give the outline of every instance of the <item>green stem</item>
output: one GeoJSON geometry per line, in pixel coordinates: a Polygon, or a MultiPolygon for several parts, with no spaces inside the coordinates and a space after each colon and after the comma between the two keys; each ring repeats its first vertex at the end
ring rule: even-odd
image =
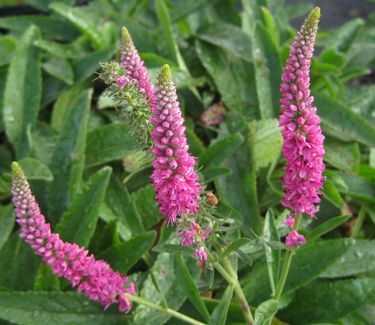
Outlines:
{"type": "Polygon", "coordinates": [[[138,296],[127,294],[125,294],[128,299],[139,304],[141,304],[147,306],[163,313],[165,313],[186,322],[186,323],[194,325],[206,325],[206,324],[191,318],[183,314],[169,308],[157,305],[153,303],[138,296]]]}
{"type": "Polygon", "coordinates": [[[278,285],[276,291],[275,298],[278,302],[280,300],[281,296],[287,277],[290,268],[292,257],[294,253],[292,250],[288,250],[285,257],[282,271],[281,276],[279,280],[278,285]]]}
{"type": "MultiPolygon", "coordinates": [[[[289,271],[293,255],[294,255],[294,250],[288,250],[284,259],[284,262],[281,274],[276,290],[275,297],[274,295],[275,300],[279,301],[281,297],[286,281],[289,271]]],[[[298,214],[296,217],[295,223],[293,229],[294,230],[298,230],[299,225],[301,220],[302,214],[298,214]]]]}
{"type": "Polygon", "coordinates": [[[360,231],[362,227],[363,222],[365,218],[366,213],[366,206],[364,205],[362,205],[355,223],[354,227],[352,231],[351,238],[358,238],[360,231]]]}
{"type": "Polygon", "coordinates": [[[214,266],[217,270],[229,284],[233,286],[238,299],[246,321],[246,325],[254,325],[254,320],[251,311],[246,298],[238,280],[237,275],[232,266],[228,258],[224,258],[223,261],[224,267],[216,261],[214,264],[214,266]]]}

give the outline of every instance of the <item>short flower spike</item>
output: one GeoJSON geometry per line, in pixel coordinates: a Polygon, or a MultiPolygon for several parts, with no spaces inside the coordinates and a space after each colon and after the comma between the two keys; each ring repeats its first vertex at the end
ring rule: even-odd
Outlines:
{"type": "Polygon", "coordinates": [[[151,151],[154,156],[153,166],[154,170],[151,176],[161,213],[166,217],[169,223],[175,223],[178,215],[189,214],[195,214],[198,212],[200,189],[200,184],[198,181],[198,176],[194,168],[196,164],[196,160],[189,154],[188,149],[187,140],[185,134],[184,120],[181,113],[174,83],[169,65],[164,65],[158,77],[155,96],[155,105],[152,109],[152,115],[151,122],[154,127],[152,132],[153,144],[151,151]]]}
{"type": "Polygon", "coordinates": [[[126,27],[122,27],[121,32],[121,50],[120,59],[121,65],[125,70],[125,79],[132,81],[138,81],[139,90],[145,94],[148,101],[152,104],[154,97],[154,89],[150,79],[150,77],[142,59],[141,59],[139,54],[134,44],[130,34],[126,27]]]}
{"type": "Polygon", "coordinates": [[[83,292],[91,299],[99,302],[107,308],[114,303],[118,304],[120,312],[128,312],[131,307],[131,302],[124,294],[135,294],[135,287],[134,282],[125,287],[129,279],[112,270],[110,266],[104,261],[100,260],[96,260],[94,256],[89,254],[87,250],[75,244],[62,241],[57,233],[52,233],[50,224],[46,222],[44,215],[40,212],[40,208],[31,192],[30,187],[24,174],[18,163],[13,162],[12,167],[13,180],[12,187],[13,203],[15,207],[16,219],[21,228],[20,236],[29,244],[36,254],[41,256],[44,263],[48,264],[52,269],[53,273],[68,280],[74,288],[76,286],[78,291],[83,292]]]}
{"type": "Polygon", "coordinates": [[[282,99],[280,100],[282,113],[279,120],[279,124],[282,128],[283,144],[282,149],[286,164],[282,180],[285,193],[281,203],[295,214],[305,213],[313,218],[318,209],[320,201],[320,194],[325,178],[322,176],[325,168],[323,161],[325,151],[323,145],[324,139],[320,125],[320,119],[317,113],[317,109],[313,104],[313,97],[310,93],[310,69],[320,13],[320,8],[314,8],[302,26],[290,48],[290,53],[283,70],[281,87],[282,99]]]}

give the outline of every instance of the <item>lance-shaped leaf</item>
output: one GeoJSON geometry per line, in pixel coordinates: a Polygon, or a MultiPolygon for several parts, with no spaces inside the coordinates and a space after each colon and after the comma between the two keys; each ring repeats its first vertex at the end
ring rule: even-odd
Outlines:
{"type": "Polygon", "coordinates": [[[105,167],[93,175],[92,175],[83,188],[81,192],[74,197],[71,204],[68,209],[64,212],[56,230],[66,242],[73,242],[81,246],[87,247],[94,233],[99,215],[99,209],[102,202],[103,202],[111,173],[111,168],[105,167]]]}
{"type": "Polygon", "coordinates": [[[4,93],[3,112],[4,125],[6,134],[10,142],[15,147],[17,159],[27,156],[31,146],[30,139],[30,131],[35,125],[40,107],[42,84],[39,52],[37,48],[33,46],[33,42],[40,37],[39,29],[34,26],[30,26],[24,33],[18,45],[13,58],[10,64],[4,93]]]}
{"type": "Polygon", "coordinates": [[[0,294],[0,318],[7,320],[13,323],[25,325],[48,325],[52,324],[67,325],[75,324],[86,325],[115,325],[125,323],[129,317],[122,313],[115,311],[111,311],[103,312],[103,306],[89,301],[85,295],[72,292],[43,292],[39,291],[23,292],[10,292],[2,291],[0,294]]]}
{"type": "Polygon", "coordinates": [[[78,191],[80,187],[84,162],[84,157],[88,116],[92,91],[87,90],[78,95],[76,99],[68,109],[56,146],[52,154],[49,166],[54,176],[54,180],[50,183],[48,188],[49,210],[48,216],[52,222],[56,222],[67,207],[74,193],[78,191]]]}

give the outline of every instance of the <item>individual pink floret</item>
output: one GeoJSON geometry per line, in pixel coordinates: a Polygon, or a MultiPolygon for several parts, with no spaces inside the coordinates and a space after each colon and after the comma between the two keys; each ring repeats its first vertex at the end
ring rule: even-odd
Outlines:
{"type": "Polygon", "coordinates": [[[118,304],[120,312],[128,312],[131,308],[131,302],[124,294],[136,294],[135,286],[132,282],[127,285],[128,278],[112,270],[110,266],[105,261],[97,260],[85,249],[75,244],[65,242],[59,238],[59,234],[52,233],[50,225],[46,221],[44,216],[41,212],[39,206],[31,192],[30,187],[22,170],[17,163],[12,163],[13,179],[12,187],[13,201],[15,208],[16,219],[21,228],[20,236],[25,240],[38,255],[42,256],[43,262],[51,266],[53,273],[68,280],[74,288],[76,286],[78,291],[83,292],[91,299],[99,302],[107,308],[114,303],[118,304]]]}
{"type": "Polygon", "coordinates": [[[313,97],[310,93],[310,69],[320,12],[319,8],[315,8],[302,26],[290,48],[290,53],[283,71],[280,89],[282,94],[281,105],[282,114],[279,120],[279,124],[282,128],[283,145],[282,149],[286,164],[282,180],[285,193],[281,204],[298,214],[305,213],[313,218],[318,209],[320,201],[320,193],[325,179],[323,175],[325,167],[323,159],[325,153],[323,145],[324,138],[320,125],[320,120],[316,108],[313,104],[313,97]]]}
{"type": "Polygon", "coordinates": [[[299,245],[303,245],[306,244],[306,240],[304,236],[300,234],[295,230],[292,230],[286,237],[285,241],[285,245],[291,248],[295,247],[299,245]]]}
{"type": "Polygon", "coordinates": [[[201,261],[206,261],[208,257],[208,256],[204,248],[205,247],[200,247],[196,249],[192,255],[196,257],[201,261]]]}
{"type": "Polygon", "coordinates": [[[285,218],[284,222],[284,226],[285,225],[290,228],[293,228],[294,227],[295,219],[293,216],[289,215],[285,218]]]}
{"type": "Polygon", "coordinates": [[[157,81],[155,96],[155,105],[152,109],[152,115],[151,122],[154,128],[151,134],[153,141],[153,145],[151,151],[154,156],[153,165],[154,170],[151,176],[156,195],[155,197],[159,204],[160,211],[167,219],[169,223],[175,223],[177,216],[187,214],[197,214],[199,205],[200,184],[198,181],[198,175],[195,170],[196,160],[189,154],[188,149],[187,140],[185,134],[184,120],[181,113],[175,87],[169,66],[165,65],[162,69],[157,81]]]}

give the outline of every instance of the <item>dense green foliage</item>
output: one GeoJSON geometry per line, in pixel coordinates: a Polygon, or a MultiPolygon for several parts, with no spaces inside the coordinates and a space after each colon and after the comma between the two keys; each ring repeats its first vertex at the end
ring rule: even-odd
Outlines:
{"type": "MultiPolygon", "coordinates": [[[[191,251],[176,244],[174,227],[167,226],[159,212],[150,183],[150,158],[137,150],[136,141],[121,120],[98,75],[101,62],[118,59],[120,27],[127,26],[152,76],[166,63],[171,66],[185,117],[190,151],[198,158],[200,179],[221,200],[214,213],[223,226],[212,241],[223,250],[221,256],[231,256],[247,299],[260,325],[276,311],[271,289],[278,280],[285,250],[280,240],[288,231],[281,222],[287,213],[280,203],[282,192],[280,177],[282,173],[281,137],[278,125],[280,76],[295,30],[291,25],[292,19],[306,15],[312,7],[307,5],[287,6],[280,0],[235,1],[225,0],[170,1],[164,0],[95,0],[84,6],[73,7],[74,0],[55,1],[29,0],[29,4],[44,13],[0,18],[0,26],[6,33],[0,36],[0,259],[0,324],[180,324],[179,320],[140,305],[126,315],[119,314],[114,306],[104,312],[102,307],[74,291],[63,281],[55,278],[19,237],[11,202],[11,161],[18,160],[25,171],[44,214],[63,239],[82,245],[136,282],[139,294],[157,304],[163,304],[208,324],[241,324],[243,319],[231,287],[208,264],[197,267],[191,251]],[[224,103],[227,115],[220,125],[206,126],[200,116],[210,105],[224,103]]],[[[295,253],[282,300],[283,308],[276,315],[273,324],[373,324],[375,301],[375,87],[368,75],[375,67],[375,15],[370,15],[368,20],[354,19],[332,31],[319,31],[316,52],[312,67],[312,90],[326,139],[326,180],[321,208],[316,220],[304,220],[303,232],[309,243],[295,253]]]]}

